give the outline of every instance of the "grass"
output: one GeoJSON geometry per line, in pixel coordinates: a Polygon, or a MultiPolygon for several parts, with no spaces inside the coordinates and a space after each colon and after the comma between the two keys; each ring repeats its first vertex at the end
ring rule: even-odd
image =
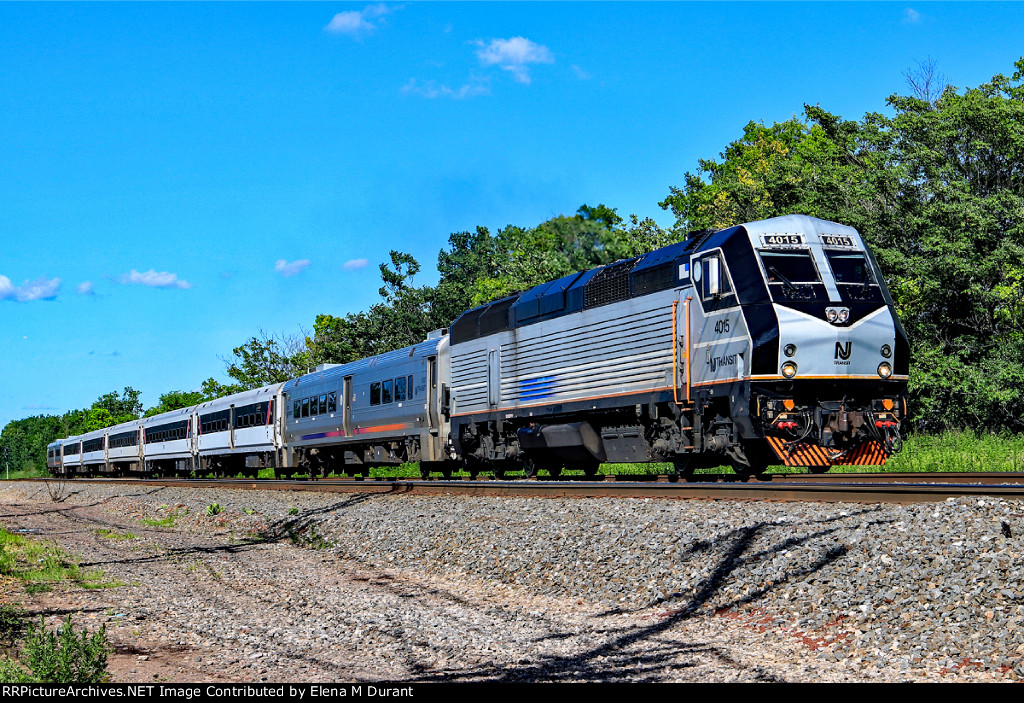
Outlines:
{"type": "MultiPolygon", "coordinates": [[[[9,479],[46,478],[52,478],[52,476],[46,467],[45,463],[41,466],[34,465],[27,468],[22,468],[16,469],[11,467],[9,474],[9,479]]],[[[0,480],[5,480],[8,475],[4,466],[0,462],[0,480]]]]}
{"type": "Polygon", "coordinates": [[[181,511],[175,510],[170,511],[164,518],[141,518],[140,521],[145,525],[152,527],[173,527],[178,519],[188,514],[188,508],[183,508],[181,511]]]}
{"type": "Polygon", "coordinates": [[[56,543],[29,539],[0,527],[0,575],[12,577],[21,581],[29,594],[51,591],[53,584],[71,582],[88,589],[119,587],[121,583],[104,581],[104,573],[100,570],[82,570],[74,559],[60,550],[56,543]]]}
{"type": "MultiPolygon", "coordinates": [[[[838,466],[829,470],[834,473],[908,472],[973,472],[1024,471],[1024,435],[981,433],[966,431],[948,431],[940,434],[913,434],[906,438],[902,450],[890,458],[884,466],[838,466]]],[[[598,473],[606,475],[623,474],[627,475],[664,474],[671,468],[671,464],[654,463],[650,464],[603,464],[598,473]]],[[[418,477],[419,472],[417,464],[404,464],[400,467],[372,469],[370,476],[418,477]]],[[[806,473],[807,468],[778,466],[769,467],[768,473],[806,473]]],[[[697,473],[726,473],[731,470],[722,466],[709,469],[698,469],[697,473]]],[[[583,475],[582,472],[563,471],[563,476],[583,475]]],[[[522,474],[509,472],[510,477],[522,474]]],[[[547,475],[542,470],[540,476],[547,475]]],[[[459,472],[456,476],[466,475],[459,472]]]]}
{"type": "Polygon", "coordinates": [[[128,540],[135,539],[136,535],[130,532],[125,532],[121,533],[107,528],[100,528],[95,531],[97,535],[108,539],[117,540],[128,540]]]}

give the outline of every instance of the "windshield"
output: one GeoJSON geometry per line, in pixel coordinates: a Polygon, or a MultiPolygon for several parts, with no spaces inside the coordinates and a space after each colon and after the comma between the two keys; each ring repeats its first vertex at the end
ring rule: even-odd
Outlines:
{"type": "Polygon", "coordinates": [[[837,283],[846,283],[857,284],[874,283],[874,278],[863,254],[856,253],[826,251],[826,255],[837,283]]]}
{"type": "Polygon", "coordinates": [[[783,283],[794,284],[819,282],[819,276],[809,252],[805,251],[760,251],[760,255],[769,283],[783,283]]]}
{"type": "Polygon", "coordinates": [[[857,252],[826,250],[825,253],[834,276],[842,299],[853,301],[873,301],[878,302],[882,300],[882,293],[870,264],[865,255],[857,252]]]}

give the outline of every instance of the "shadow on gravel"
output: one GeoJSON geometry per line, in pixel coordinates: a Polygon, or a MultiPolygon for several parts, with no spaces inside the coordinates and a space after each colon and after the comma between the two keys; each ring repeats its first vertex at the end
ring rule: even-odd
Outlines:
{"type": "MultiPolygon", "coordinates": [[[[0,519],[26,517],[31,516],[48,515],[58,513],[68,513],[87,508],[97,507],[106,503],[115,498],[132,498],[137,497],[150,496],[166,489],[166,487],[156,487],[148,491],[112,496],[90,503],[78,505],[70,505],[58,507],[58,502],[54,501],[54,507],[50,509],[32,511],[34,512],[0,514],[0,519]]],[[[67,498],[78,493],[77,491],[67,496],[67,498]]]]}
{"type": "Polygon", "coordinates": [[[38,621],[38,615],[53,616],[59,616],[63,618],[70,615],[75,616],[80,614],[97,613],[105,611],[107,609],[102,607],[84,608],[57,608],[41,606],[33,608],[29,611],[34,618],[38,621]]]}
{"type": "MultiPolygon", "coordinates": [[[[837,532],[840,527],[830,527],[800,536],[790,536],[766,549],[750,553],[752,544],[769,529],[778,528],[798,529],[799,523],[778,521],[761,523],[731,531],[713,542],[700,540],[678,557],[684,559],[706,552],[724,550],[714,569],[698,586],[685,605],[658,613],[659,621],[648,626],[611,629],[612,639],[593,648],[568,655],[544,657],[538,661],[512,667],[486,666],[465,670],[429,672],[421,671],[410,680],[427,682],[434,681],[484,680],[496,682],[593,681],[611,680],[660,681],[672,670],[693,667],[695,663],[677,664],[673,662],[681,655],[712,657],[739,671],[745,668],[721,648],[694,643],[682,644],[659,641],[658,636],[693,617],[712,600],[738,568],[770,558],[782,552],[837,532]]],[[[796,569],[717,609],[724,610],[752,603],[776,588],[792,580],[806,577],[843,558],[848,551],[845,545],[834,545],[805,567],[796,569]]],[[[872,513],[879,508],[866,508],[855,512],[813,521],[805,526],[854,519],[872,513]]],[[[781,680],[756,665],[749,671],[757,681],[771,682],[781,680]]],[[[576,633],[554,633],[539,640],[571,638],[576,633]]],[[[601,613],[598,617],[629,612],[616,609],[601,613]]]]}
{"type": "Polygon", "coordinates": [[[235,543],[221,544],[213,546],[196,546],[184,548],[171,548],[156,554],[131,558],[123,558],[79,563],[80,567],[98,567],[111,564],[121,564],[125,565],[156,562],[175,559],[192,555],[231,554],[244,552],[261,545],[275,543],[288,539],[294,541],[319,516],[356,505],[388,494],[384,493],[354,494],[339,502],[311,510],[295,516],[290,516],[269,523],[267,529],[258,537],[242,539],[235,543]]]}

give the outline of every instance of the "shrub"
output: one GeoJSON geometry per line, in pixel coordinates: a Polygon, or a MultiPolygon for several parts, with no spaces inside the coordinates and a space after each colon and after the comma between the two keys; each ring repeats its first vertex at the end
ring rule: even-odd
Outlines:
{"type": "Polygon", "coordinates": [[[213,516],[218,514],[222,512],[223,508],[217,503],[213,503],[208,505],[206,509],[206,514],[209,516],[213,516]]]}
{"type": "Polygon", "coordinates": [[[33,679],[42,683],[101,683],[107,675],[107,658],[109,649],[104,626],[91,635],[85,629],[76,634],[69,615],[62,625],[54,631],[47,630],[41,616],[39,627],[31,625],[23,650],[22,663],[31,670],[33,679]]]}
{"type": "Polygon", "coordinates": [[[9,645],[13,645],[25,630],[25,621],[26,613],[19,607],[12,604],[0,604],[0,641],[9,645]]]}

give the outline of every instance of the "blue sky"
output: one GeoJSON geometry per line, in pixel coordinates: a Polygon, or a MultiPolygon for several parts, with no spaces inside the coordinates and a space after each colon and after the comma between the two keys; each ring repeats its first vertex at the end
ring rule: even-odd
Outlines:
{"type": "Polygon", "coordinates": [[[87,406],[101,394],[131,385],[150,407],[164,391],[196,389],[207,376],[226,380],[222,358],[259,330],[296,335],[320,313],[340,315],[365,309],[377,299],[378,265],[394,249],[411,252],[424,265],[416,283],[436,282],[436,256],[452,232],[513,224],[529,226],[598,202],[670,225],[673,219],[656,205],[699,159],[715,157],[753,119],[769,123],[799,114],[805,101],[852,119],[883,109],[886,95],[906,91],[904,72],[929,56],[953,86],[975,86],[997,73],[1009,74],[1023,53],[1024,4],[944,3],[406,3],[0,4],[0,428],[11,419],[87,406]]]}

